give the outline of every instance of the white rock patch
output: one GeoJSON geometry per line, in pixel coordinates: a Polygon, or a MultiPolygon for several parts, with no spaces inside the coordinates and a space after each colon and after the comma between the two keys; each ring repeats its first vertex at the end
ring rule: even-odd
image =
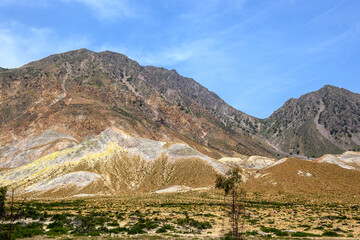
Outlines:
{"type": "Polygon", "coordinates": [[[167,193],[178,192],[182,192],[191,191],[192,189],[193,188],[183,185],[176,185],[166,188],[154,191],[153,193],[167,193]]]}
{"type": "Polygon", "coordinates": [[[78,194],[76,195],[71,196],[73,197],[91,197],[96,195],[94,194],[78,194]]]}
{"type": "Polygon", "coordinates": [[[339,155],[332,155],[328,154],[323,156],[324,157],[319,158],[318,162],[325,162],[329,163],[336,164],[341,167],[346,169],[359,170],[360,170],[360,152],[355,152],[349,151],[339,155]]]}
{"type": "Polygon", "coordinates": [[[256,156],[251,156],[249,157],[245,156],[241,158],[221,158],[219,161],[230,166],[232,166],[250,169],[262,169],[272,165],[276,163],[278,161],[276,160],[277,159],[260,156],[258,156],[254,155],[256,156]]]}
{"type": "Polygon", "coordinates": [[[75,172],[63,175],[47,182],[37,184],[28,188],[28,192],[35,191],[44,191],[57,187],[64,187],[74,185],[80,187],[84,187],[88,185],[92,182],[99,178],[102,178],[98,174],[90,172],[82,171],[78,171],[80,172],[75,172]]]}
{"type": "Polygon", "coordinates": [[[306,173],[300,170],[298,170],[297,174],[304,177],[313,177],[313,175],[311,173],[307,172],[306,173]]]}

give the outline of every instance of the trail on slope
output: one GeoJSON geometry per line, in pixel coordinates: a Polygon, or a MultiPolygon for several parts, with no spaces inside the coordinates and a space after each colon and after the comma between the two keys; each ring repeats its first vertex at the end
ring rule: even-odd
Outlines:
{"type": "Polygon", "coordinates": [[[322,100],[320,100],[320,109],[314,120],[315,126],[316,124],[316,129],[319,131],[322,136],[330,141],[336,145],[337,145],[333,140],[331,137],[329,132],[325,129],[324,125],[320,124],[319,122],[319,118],[322,112],[324,111],[325,107],[325,106],[322,100]]]}

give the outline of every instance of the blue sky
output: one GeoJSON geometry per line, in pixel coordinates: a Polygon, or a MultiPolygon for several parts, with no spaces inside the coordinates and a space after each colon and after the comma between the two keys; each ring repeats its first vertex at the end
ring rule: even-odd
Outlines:
{"type": "Polygon", "coordinates": [[[8,68],[18,67],[28,62],[42,58],[52,54],[82,48],[98,51],[109,50],[123,53],[143,65],[152,65],[177,70],[181,75],[192,78],[217,94],[233,107],[256,117],[265,118],[278,108],[289,98],[296,98],[305,93],[316,90],[327,84],[343,87],[360,94],[360,0],[354,0],[30,0],[0,0],[0,66],[8,68]]]}

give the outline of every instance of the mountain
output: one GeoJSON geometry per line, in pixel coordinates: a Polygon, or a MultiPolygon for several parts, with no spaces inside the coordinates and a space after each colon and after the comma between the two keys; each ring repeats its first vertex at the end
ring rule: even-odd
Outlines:
{"type": "MultiPolygon", "coordinates": [[[[18,69],[6,69],[0,73],[0,127],[1,131],[0,144],[5,145],[17,140],[21,140],[36,136],[47,130],[53,130],[62,134],[67,134],[73,138],[70,142],[68,137],[65,144],[83,141],[87,136],[99,134],[109,127],[116,127],[131,135],[161,141],[173,141],[186,143],[203,153],[215,158],[219,158],[223,155],[233,155],[239,153],[249,155],[254,154],[271,155],[271,147],[259,138],[255,140],[250,136],[260,128],[260,120],[234,109],[228,105],[214,93],[209,91],[192,79],[183,77],[174,70],[152,67],[144,67],[121,54],[106,51],[97,53],[84,49],[53,55],[39,61],[32,62],[18,69]]],[[[30,161],[35,159],[29,155],[30,161]]],[[[61,149],[55,146],[54,150],[61,149]]]]}
{"type": "Polygon", "coordinates": [[[260,129],[260,120],[239,111],[228,105],[214,93],[209,91],[192,79],[183,77],[175,71],[150,66],[144,67],[124,55],[107,51],[98,53],[83,49],[54,55],[16,69],[1,69],[0,74],[0,169],[0,184],[15,187],[21,192],[57,196],[96,193],[116,193],[126,191],[152,191],[177,185],[196,187],[212,186],[216,174],[225,173],[229,167],[215,160],[221,157],[258,154],[272,155],[273,148],[259,137],[253,135],[260,129]]]}
{"type": "MultiPolygon", "coordinates": [[[[297,99],[291,99],[267,119],[257,119],[231,107],[215,94],[191,79],[181,76],[174,70],[140,65],[124,55],[107,51],[98,53],[84,49],[48,56],[16,69],[0,69],[0,186],[16,187],[18,193],[36,196],[70,196],[80,194],[112,194],[131,191],[149,192],[159,190],[199,188],[213,186],[216,174],[223,174],[232,166],[238,166],[245,169],[246,178],[253,183],[261,180],[251,180],[251,173],[280,163],[274,155],[298,154],[309,156],[320,156],[326,153],[341,153],[350,149],[359,149],[360,133],[359,95],[340,88],[326,86],[318,91],[307,94],[297,99]]],[[[310,166],[333,166],[322,162],[334,163],[357,171],[359,162],[357,153],[348,153],[340,156],[325,156],[310,166]]],[[[287,170],[283,166],[284,176],[287,170]]]]}
{"type": "Polygon", "coordinates": [[[354,93],[342,88],[327,85],[317,91],[306,94],[297,99],[290,99],[279,109],[272,114],[269,118],[265,119],[261,131],[275,147],[285,152],[296,155],[300,154],[311,157],[318,157],[328,153],[340,153],[350,150],[360,150],[360,94],[354,93]]]}

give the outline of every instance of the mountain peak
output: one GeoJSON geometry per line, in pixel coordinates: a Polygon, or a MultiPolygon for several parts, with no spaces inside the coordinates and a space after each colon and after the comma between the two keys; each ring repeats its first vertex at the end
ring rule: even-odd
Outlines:
{"type": "Polygon", "coordinates": [[[66,52],[64,53],[75,52],[80,52],[78,53],[85,52],[94,52],[86,48],[79,48],[81,49],[73,50],[66,52]]]}
{"type": "Polygon", "coordinates": [[[315,156],[317,157],[327,153],[340,153],[352,149],[358,149],[360,144],[360,117],[360,94],[354,93],[342,88],[330,85],[326,85],[319,90],[305,94],[297,99],[288,100],[283,106],[272,114],[267,120],[265,133],[270,140],[277,143],[277,147],[286,152],[295,153],[305,155],[310,157],[315,156]]]}
{"type": "Polygon", "coordinates": [[[320,89],[339,89],[341,88],[332,85],[327,84],[327,85],[324,86],[320,89]]]}
{"type": "Polygon", "coordinates": [[[326,85],[317,91],[315,92],[318,92],[322,98],[328,96],[328,95],[335,96],[342,96],[346,98],[349,95],[359,95],[357,94],[352,92],[344,88],[342,88],[330,85],[326,85]]]}
{"type": "Polygon", "coordinates": [[[326,85],[324,86],[320,89],[317,91],[328,92],[333,91],[337,91],[346,90],[346,89],[331,85],[326,85]]]}

